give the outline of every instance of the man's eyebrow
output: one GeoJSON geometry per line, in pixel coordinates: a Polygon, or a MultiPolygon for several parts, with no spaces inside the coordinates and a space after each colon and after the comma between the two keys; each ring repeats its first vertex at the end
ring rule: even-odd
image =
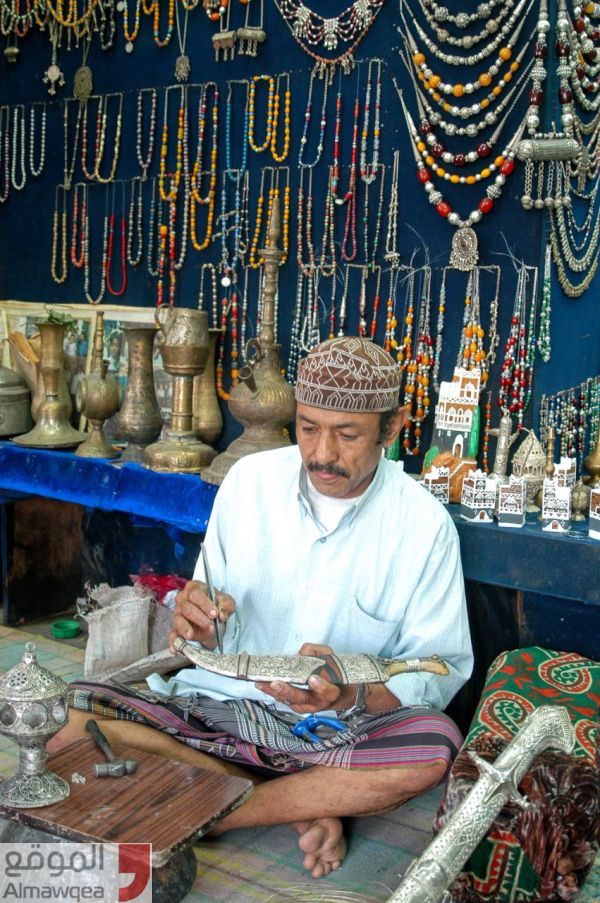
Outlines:
{"type": "MultiPolygon", "coordinates": [[[[349,428],[360,429],[361,425],[356,421],[351,421],[333,424],[333,428],[340,429],[347,429],[349,428]]],[[[317,422],[311,419],[307,416],[302,414],[298,414],[298,420],[301,420],[313,425],[319,425],[317,422]]]]}

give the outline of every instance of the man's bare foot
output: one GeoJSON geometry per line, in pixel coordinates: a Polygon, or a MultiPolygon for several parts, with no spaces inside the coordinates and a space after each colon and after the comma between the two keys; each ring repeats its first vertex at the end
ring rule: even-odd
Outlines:
{"type": "Polygon", "coordinates": [[[298,845],[304,854],[303,865],[311,874],[313,878],[320,878],[339,868],[346,854],[347,846],[343,833],[342,823],[339,818],[327,817],[310,821],[298,822],[293,825],[299,835],[298,845]]]}

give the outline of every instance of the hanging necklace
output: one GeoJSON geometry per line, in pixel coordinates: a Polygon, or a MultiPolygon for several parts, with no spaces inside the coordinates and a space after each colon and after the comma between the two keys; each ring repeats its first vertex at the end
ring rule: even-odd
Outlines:
{"type": "Polygon", "coordinates": [[[181,32],[178,8],[178,0],[175,0],[175,22],[176,26],[178,43],[180,52],[175,64],[175,77],[178,82],[187,82],[189,78],[191,70],[190,58],[186,53],[186,47],[188,24],[189,6],[185,6],[185,14],[183,32],[183,36],[181,32]]]}
{"type": "Polygon", "coordinates": [[[211,302],[210,307],[212,318],[212,329],[218,328],[218,298],[217,267],[212,263],[208,262],[202,264],[200,268],[200,277],[198,299],[198,309],[203,310],[207,309],[204,298],[204,286],[205,274],[208,272],[210,276],[210,287],[211,291],[210,298],[211,302]]]}
{"type": "Polygon", "coordinates": [[[365,98],[363,122],[363,127],[361,135],[360,154],[360,173],[362,181],[368,184],[376,178],[379,161],[381,130],[381,120],[382,60],[369,60],[365,98]],[[372,145],[373,149],[371,162],[367,164],[367,147],[368,143],[371,101],[372,79],[372,72],[373,66],[377,69],[375,95],[372,145]]]}
{"type": "Polygon", "coordinates": [[[112,94],[108,94],[104,96],[102,106],[102,124],[100,148],[96,157],[96,161],[93,174],[94,179],[103,184],[111,183],[115,177],[119,158],[121,133],[122,127],[122,116],[124,96],[123,92],[117,92],[112,94]],[[108,105],[111,97],[117,97],[117,111],[116,122],[113,141],[113,157],[111,167],[106,177],[100,175],[99,169],[102,159],[106,142],[107,125],[108,117],[108,105]]]}
{"type": "Polygon", "coordinates": [[[399,274],[399,270],[398,266],[392,266],[389,270],[389,286],[386,303],[386,325],[384,345],[384,349],[390,353],[395,352],[398,346],[396,336],[397,320],[395,315],[397,286],[399,274]]]}
{"type": "Polygon", "coordinates": [[[540,356],[545,363],[549,362],[551,358],[552,347],[551,342],[551,315],[552,311],[551,304],[551,247],[548,242],[545,249],[542,296],[538,340],[537,346],[540,356]]]}
{"type": "MultiPolygon", "coordinates": [[[[77,104],[77,116],[74,135],[72,152],[69,160],[68,142],[69,132],[69,108],[70,100],[65,97],[63,112],[63,128],[64,132],[63,147],[64,162],[63,167],[63,183],[66,191],[70,190],[73,180],[78,150],[82,119],[82,115],[85,110],[87,116],[87,105],[77,104]]],[[[83,166],[84,151],[82,146],[82,168],[83,166]]]]}
{"type": "Polygon", "coordinates": [[[154,149],[156,126],[156,120],[158,97],[156,88],[143,88],[138,91],[136,105],[136,154],[138,162],[142,171],[142,179],[145,181],[148,177],[148,172],[151,167],[154,149]],[[144,95],[149,92],[150,96],[150,106],[147,143],[146,153],[144,154],[143,146],[144,106],[144,95]]]}
{"type": "Polygon", "coordinates": [[[84,183],[76,183],[73,187],[73,209],[71,234],[70,258],[72,266],[78,269],[82,268],[85,263],[86,241],[87,213],[87,185],[84,183]],[[79,239],[79,255],[77,251],[78,237],[79,239]]]}
{"type": "MultiPolygon", "coordinates": [[[[336,270],[335,222],[335,203],[332,188],[332,184],[333,174],[332,167],[329,167],[328,184],[324,202],[325,206],[323,222],[323,234],[321,244],[321,252],[319,258],[318,265],[320,272],[323,277],[332,278],[335,282],[336,270]]],[[[312,190],[312,177],[311,179],[311,192],[312,190]]]]}
{"type": "Polygon", "coordinates": [[[313,241],[313,203],[312,180],[312,168],[308,168],[308,192],[305,197],[304,184],[304,168],[301,168],[297,199],[297,266],[302,275],[309,277],[314,273],[315,265],[315,251],[313,241]],[[306,241],[307,260],[304,256],[304,245],[306,241]]]}
{"type": "Polygon", "coordinates": [[[506,158],[492,184],[486,190],[487,197],[481,198],[476,209],[472,210],[464,221],[444,199],[440,191],[436,190],[429,171],[421,160],[418,148],[419,139],[412,119],[404,103],[402,95],[394,80],[407,125],[409,134],[412,138],[413,152],[417,166],[417,176],[428,195],[429,203],[434,205],[439,215],[457,229],[452,242],[451,265],[462,270],[471,270],[478,260],[477,237],[472,227],[493,209],[494,203],[501,195],[506,178],[513,172],[516,148],[525,127],[523,122],[509,143],[506,158]]]}
{"type": "Polygon", "coordinates": [[[469,274],[466,287],[462,329],[456,366],[468,371],[479,370],[482,384],[488,382],[490,369],[494,362],[499,339],[497,332],[499,294],[501,272],[500,267],[474,267],[469,274]],[[495,272],[496,277],[494,294],[490,303],[488,346],[488,352],[484,348],[485,330],[482,323],[480,295],[480,274],[486,271],[495,272]]]}
{"type": "MultiPolygon", "coordinates": [[[[506,24],[490,42],[487,46],[472,54],[464,56],[445,53],[437,44],[428,37],[415,18],[411,18],[411,22],[424,45],[436,58],[447,64],[465,67],[475,66],[493,53],[510,33],[516,22],[520,22],[516,32],[520,32],[524,22],[527,18],[533,5],[533,0],[520,0],[506,24]]],[[[403,26],[398,26],[398,30],[402,37],[416,49],[415,43],[403,12],[401,12],[403,26]]]]}
{"type": "Polygon", "coordinates": [[[328,93],[331,80],[327,77],[322,79],[323,87],[323,96],[319,124],[319,134],[318,143],[316,149],[316,155],[311,163],[305,162],[305,151],[308,140],[308,133],[311,121],[313,117],[312,112],[312,101],[314,81],[316,77],[315,69],[313,69],[310,76],[303,126],[303,130],[300,142],[300,146],[298,164],[301,168],[314,167],[319,161],[323,152],[325,132],[327,121],[327,107],[328,93]]]}
{"type": "Polygon", "coordinates": [[[392,174],[388,209],[387,216],[387,224],[385,250],[384,260],[389,263],[392,268],[398,267],[400,260],[400,255],[398,249],[398,228],[399,194],[400,152],[395,149],[393,157],[392,174]]]}
{"type": "Polygon", "coordinates": [[[47,122],[47,108],[45,102],[34,102],[30,108],[29,152],[29,166],[32,177],[37,177],[42,174],[45,164],[46,144],[47,122]],[[36,106],[41,106],[41,112],[39,148],[39,162],[37,166],[34,164],[35,154],[35,133],[36,135],[35,110],[36,106]]]}
{"type": "Polygon", "coordinates": [[[2,171],[4,180],[4,186],[0,194],[0,203],[5,203],[8,199],[10,192],[11,181],[10,174],[10,107],[6,106],[0,106],[0,158],[4,158],[0,164],[0,170],[2,171]]]}
{"type": "Polygon", "coordinates": [[[100,287],[99,294],[95,297],[90,294],[90,268],[91,256],[90,252],[91,238],[91,233],[89,209],[89,203],[87,208],[88,214],[85,230],[86,240],[86,246],[84,264],[84,292],[86,299],[90,304],[95,305],[101,303],[104,297],[106,288],[106,271],[108,236],[108,191],[105,198],[105,208],[103,220],[103,230],[100,275],[100,287]]]}
{"type": "MultiPolygon", "coordinates": [[[[463,12],[452,14],[444,7],[436,7],[433,15],[427,10],[428,3],[424,0],[419,0],[419,4],[426,20],[431,29],[436,33],[438,39],[441,43],[448,44],[466,49],[470,49],[484,40],[492,38],[499,29],[504,18],[508,15],[514,4],[514,0],[507,0],[496,17],[490,18],[491,5],[482,3],[476,12],[470,14],[463,12]],[[456,36],[449,32],[446,26],[449,22],[462,30],[479,19],[488,19],[479,33],[470,32],[466,35],[456,36]],[[479,9],[487,6],[487,15],[479,15],[479,9]]],[[[506,29],[511,29],[509,23],[506,29]]]]}
{"type": "Polygon", "coordinates": [[[55,202],[53,216],[51,259],[51,277],[55,283],[62,284],[66,281],[68,274],[67,247],[67,194],[63,185],[57,185],[55,193],[55,202]],[[59,212],[59,196],[62,192],[62,208],[59,212]],[[58,269],[60,258],[60,272],[58,269]]]}
{"type": "Polygon", "coordinates": [[[365,264],[372,270],[375,266],[375,261],[377,260],[383,212],[384,195],[385,187],[385,164],[378,164],[373,176],[374,180],[379,173],[379,192],[374,227],[369,220],[369,192],[372,182],[367,182],[365,186],[365,190],[363,214],[363,239],[365,264]],[[371,247],[369,247],[369,239],[371,238],[371,247]]]}
{"type": "Polygon", "coordinates": [[[349,72],[354,65],[353,54],[380,12],[385,0],[356,0],[336,17],[326,18],[308,8],[302,0],[275,0],[278,8],[295,39],[306,53],[316,60],[319,72],[331,71],[339,63],[345,72],[349,72]],[[332,59],[323,58],[311,48],[322,46],[325,51],[336,51],[340,42],[350,45],[342,54],[332,59]]]}
{"type": "Polygon", "coordinates": [[[157,179],[153,177],[148,230],[147,252],[146,256],[147,270],[149,275],[154,278],[158,277],[159,262],[158,239],[162,233],[163,219],[163,209],[159,193],[157,190],[157,179]],[[156,258],[156,265],[153,264],[153,256],[155,243],[157,247],[156,258]],[[158,210],[158,222],[156,222],[157,218],[157,208],[158,210]]]}
{"type": "Polygon", "coordinates": [[[443,342],[443,336],[445,319],[446,301],[446,279],[448,267],[443,267],[440,288],[438,306],[438,314],[436,328],[436,342],[433,367],[432,372],[432,384],[435,392],[439,395],[440,387],[439,375],[440,373],[443,342]]]}
{"type": "Polygon", "coordinates": [[[134,43],[139,33],[141,14],[141,0],[135,0],[135,17],[132,31],[129,28],[129,9],[128,0],[118,0],[117,5],[117,11],[123,13],[123,33],[125,41],[125,51],[130,54],[134,48],[134,43]]]}
{"type": "Polygon", "coordinates": [[[84,42],[82,64],[75,72],[73,94],[82,103],[86,103],[93,91],[93,73],[87,63],[91,42],[91,34],[84,42]]]}
{"type": "Polygon", "coordinates": [[[176,197],[183,173],[187,176],[189,171],[188,160],[188,140],[187,89],[183,85],[179,89],[179,105],[177,119],[176,156],[174,174],[169,180],[171,186],[168,192],[164,189],[167,173],[167,163],[169,136],[169,98],[170,86],[165,89],[162,136],[160,153],[159,174],[159,188],[161,200],[165,202],[176,197]]]}
{"type": "Polygon", "coordinates": [[[519,269],[509,335],[505,348],[505,355],[502,365],[498,398],[498,404],[504,414],[516,414],[519,427],[523,425],[524,413],[532,396],[533,372],[535,353],[535,325],[537,298],[537,268],[529,268],[523,264],[519,269]],[[533,269],[533,287],[531,295],[529,319],[527,315],[527,283],[529,279],[528,269],[533,269]]]}
{"type": "Polygon", "coordinates": [[[260,0],[260,13],[258,25],[249,25],[249,17],[251,5],[250,0],[242,0],[246,7],[244,26],[238,29],[236,33],[238,44],[238,54],[256,57],[258,45],[263,43],[266,39],[266,33],[263,28],[264,16],[264,0],[260,0]]]}
{"type": "Polygon", "coordinates": [[[210,244],[213,236],[217,181],[218,149],[218,117],[219,95],[217,83],[210,82],[202,86],[201,95],[199,101],[198,124],[198,141],[196,158],[192,172],[191,181],[190,210],[190,236],[195,249],[199,251],[205,250],[210,244]],[[212,131],[209,169],[208,173],[203,172],[204,149],[206,126],[207,93],[211,86],[213,90],[213,99],[211,117],[212,131]],[[197,216],[196,205],[207,205],[207,220],[204,240],[200,242],[197,237],[196,216],[197,216]],[[208,174],[208,189],[205,196],[200,191],[202,176],[208,174]]]}
{"type": "Polygon", "coordinates": [[[143,177],[136,176],[131,179],[130,186],[130,200],[128,216],[127,237],[127,262],[131,266],[138,266],[141,262],[143,254],[143,192],[144,182],[143,177]],[[137,245],[137,250],[134,252],[134,239],[137,245]],[[137,187],[137,201],[136,198],[136,185],[137,187]]]}
{"type": "Polygon", "coordinates": [[[122,296],[126,290],[127,284],[127,256],[126,254],[127,236],[125,209],[124,185],[121,181],[122,199],[120,223],[121,229],[120,249],[121,255],[121,285],[119,289],[114,289],[111,283],[111,275],[113,248],[115,225],[115,185],[113,182],[112,191],[112,208],[109,216],[108,229],[108,235],[106,257],[106,273],[105,278],[107,290],[114,296],[122,296]]]}
{"type": "Polygon", "coordinates": [[[291,86],[289,73],[285,73],[277,76],[273,107],[272,122],[271,155],[276,162],[283,163],[287,157],[289,152],[291,137],[291,86]],[[284,108],[283,125],[284,133],[283,146],[280,154],[277,149],[277,133],[279,124],[279,120],[281,100],[281,85],[282,79],[286,79],[286,88],[284,94],[284,108]]]}
{"type": "Polygon", "coordinates": [[[18,104],[13,107],[12,137],[11,185],[16,190],[21,190],[25,187],[27,179],[26,156],[25,110],[24,105],[18,104]],[[20,177],[17,179],[17,164],[20,169],[20,177]],[[20,153],[19,150],[19,130],[20,132],[20,153]],[[19,127],[19,118],[20,120],[20,130],[19,127]]]}
{"type": "Polygon", "coordinates": [[[249,87],[248,100],[248,111],[249,115],[248,128],[248,142],[253,151],[258,153],[262,152],[271,146],[273,136],[274,124],[273,110],[274,104],[275,82],[274,77],[267,75],[252,76],[249,87]],[[265,138],[262,144],[257,144],[254,136],[255,122],[255,100],[257,83],[266,82],[268,86],[266,120],[266,131],[265,138]]]}

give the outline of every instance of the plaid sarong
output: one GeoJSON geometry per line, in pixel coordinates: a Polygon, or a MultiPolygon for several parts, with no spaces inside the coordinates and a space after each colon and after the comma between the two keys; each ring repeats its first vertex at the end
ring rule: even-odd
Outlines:
{"type": "Polygon", "coordinates": [[[502,653],[491,665],[481,699],[464,746],[452,767],[443,798],[434,822],[434,829],[440,830],[472,788],[479,775],[476,767],[468,754],[470,750],[493,762],[519,729],[526,715],[541,705],[557,705],[566,707],[575,730],[576,744],[568,755],[549,748],[537,757],[518,788],[533,804],[528,811],[511,804],[501,811],[451,887],[452,898],[455,903],[533,903],[574,900],[593,863],[600,840],[600,734],[598,723],[600,704],[600,663],[571,652],[557,652],[536,647],[502,653]]]}
{"type": "Polygon", "coordinates": [[[350,720],[345,730],[327,732],[321,740],[313,742],[297,737],[291,731],[297,719],[261,702],[237,699],[223,702],[198,694],[159,701],[158,694],[78,681],[70,685],[69,701],[72,706],[102,716],[135,721],[165,732],[194,749],[243,765],[271,773],[292,773],[316,765],[347,768],[414,767],[443,763],[449,768],[462,742],[461,734],[452,720],[444,714],[422,706],[400,707],[373,715],[364,715],[350,720]]]}

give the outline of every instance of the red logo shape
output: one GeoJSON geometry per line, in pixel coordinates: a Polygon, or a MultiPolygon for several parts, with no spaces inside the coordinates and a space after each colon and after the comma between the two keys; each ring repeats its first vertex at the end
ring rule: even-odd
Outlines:
{"type": "Polygon", "coordinates": [[[136,900],[147,887],[151,874],[151,844],[119,844],[118,858],[119,864],[119,874],[133,874],[133,879],[126,887],[119,887],[118,903],[128,903],[136,900]]]}

